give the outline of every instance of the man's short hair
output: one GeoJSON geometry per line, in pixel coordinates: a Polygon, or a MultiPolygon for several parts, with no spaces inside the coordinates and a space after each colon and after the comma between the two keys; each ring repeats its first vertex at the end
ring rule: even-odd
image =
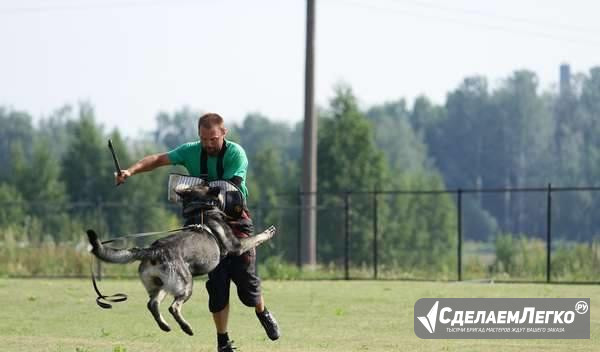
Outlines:
{"type": "Polygon", "coordinates": [[[198,129],[199,131],[201,127],[206,129],[210,129],[214,127],[214,126],[218,126],[222,129],[224,128],[223,126],[224,122],[223,118],[218,114],[214,113],[206,113],[199,118],[198,123],[198,129]]]}

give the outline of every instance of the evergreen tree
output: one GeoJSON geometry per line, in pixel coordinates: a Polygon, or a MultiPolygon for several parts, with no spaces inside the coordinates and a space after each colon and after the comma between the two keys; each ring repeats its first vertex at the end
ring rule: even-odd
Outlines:
{"type": "MultiPolygon", "coordinates": [[[[318,189],[324,196],[318,201],[326,210],[318,213],[318,232],[319,260],[326,262],[335,259],[341,260],[344,246],[344,196],[331,193],[344,192],[369,191],[381,186],[389,178],[383,153],[375,146],[372,127],[365,115],[359,110],[356,98],[348,86],[338,86],[335,91],[335,95],[330,104],[330,108],[319,122],[318,151],[318,189]]],[[[351,256],[354,262],[359,263],[370,259],[370,245],[372,237],[372,218],[370,208],[372,203],[361,201],[359,195],[351,198],[351,241],[351,256]]]]}

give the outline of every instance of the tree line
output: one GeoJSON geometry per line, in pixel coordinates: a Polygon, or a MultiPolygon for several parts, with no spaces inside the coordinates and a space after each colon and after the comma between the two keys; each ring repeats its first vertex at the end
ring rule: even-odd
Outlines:
{"type": "MultiPolygon", "coordinates": [[[[330,104],[319,108],[318,157],[318,256],[320,262],[340,262],[343,253],[345,220],[343,191],[425,190],[540,187],[551,183],[555,186],[594,186],[600,173],[600,67],[574,76],[569,90],[561,93],[540,87],[536,73],[519,70],[492,86],[484,76],[468,77],[448,94],[445,102],[439,105],[422,95],[411,105],[403,98],[364,108],[347,84],[336,86],[330,104]]],[[[112,160],[105,141],[111,137],[123,165],[128,165],[146,154],[168,151],[182,143],[197,139],[196,122],[201,112],[185,107],[176,111],[158,113],[154,130],[135,138],[123,138],[118,129],[107,131],[100,123],[90,102],[61,107],[35,125],[29,113],[0,106],[0,231],[17,241],[40,242],[79,241],[86,227],[99,227],[110,235],[166,229],[180,225],[178,208],[165,202],[168,172],[184,172],[176,168],[165,168],[129,179],[125,186],[114,188],[112,160]]],[[[230,138],[245,147],[250,163],[248,176],[249,202],[257,225],[277,224],[286,231],[262,251],[264,258],[276,255],[287,261],[296,260],[298,223],[297,212],[302,143],[302,123],[291,124],[273,121],[260,113],[248,114],[241,123],[228,123],[230,138]]],[[[384,265],[455,271],[456,225],[456,201],[451,194],[378,195],[378,223],[382,244],[379,254],[384,265]]],[[[524,234],[539,238],[544,234],[545,194],[500,193],[496,195],[474,194],[464,198],[464,230],[468,240],[485,241],[499,233],[524,234]]],[[[592,191],[561,194],[555,202],[555,233],[571,241],[592,241],[599,221],[592,211],[598,208],[600,198],[592,191]]],[[[350,197],[351,259],[357,265],[371,260],[373,234],[373,195],[363,194],[350,197]]]]}

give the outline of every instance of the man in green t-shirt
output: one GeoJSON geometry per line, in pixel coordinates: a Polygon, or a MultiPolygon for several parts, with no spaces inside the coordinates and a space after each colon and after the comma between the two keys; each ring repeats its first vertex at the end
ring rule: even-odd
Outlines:
{"type": "MultiPolygon", "coordinates": [[[[129,177],[135,174],[152,170],[158,167],[168,165],[183,165],[191,176],[205,175],[207,181],[228,180],[235,184],[240,190],[245,200],[249,194],[245,183],[248,161],[244,150],[240,145],[225,139],[227,132],[222,117],[214,113],[209,113],[200,117],[198,123],[198,133],[201,140],[184,144],[167,153],[146,156],[125,170],[121,170],[121,175],[115,174],[117,184],[123,183],[129,177]]],[[[212,313],[217,332],[218,351],[222,352],[233,351],[235,348],[228,336],[227,329],[229,310],[229,298],[230,282],[234,281],[237,287],[238,297],[246,306],[255,307],[256,314],[270,339],[275,341],[280,335],[278,325],[272,314],[266,309],[260,287],[260,280],[255,271],[255,251],[250,251],[240,256],[225,257],[216,268],[208,274],[206,286],[209,296],[209,309],[212,313]]],[[[230,225],[238,238],[252,235],[253,225],[248,212],[245,208],[240,218],[230,225]]]]}

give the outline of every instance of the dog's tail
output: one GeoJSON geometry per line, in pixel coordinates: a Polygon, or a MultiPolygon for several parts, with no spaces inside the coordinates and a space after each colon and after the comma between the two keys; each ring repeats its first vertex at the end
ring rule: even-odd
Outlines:
{"type": "Polygon", "coordinates": [[[136,248],[126,249],[116,249],[103,246],[101,242],[99,241],[98,236],[91,228],[87,233],[89,241],[92,247],[92,252],[96,257],[105,262],[123,264],[130,263],[137,260],[141,260],[145,258],[147,253],[145,249],[136,248]]]}

